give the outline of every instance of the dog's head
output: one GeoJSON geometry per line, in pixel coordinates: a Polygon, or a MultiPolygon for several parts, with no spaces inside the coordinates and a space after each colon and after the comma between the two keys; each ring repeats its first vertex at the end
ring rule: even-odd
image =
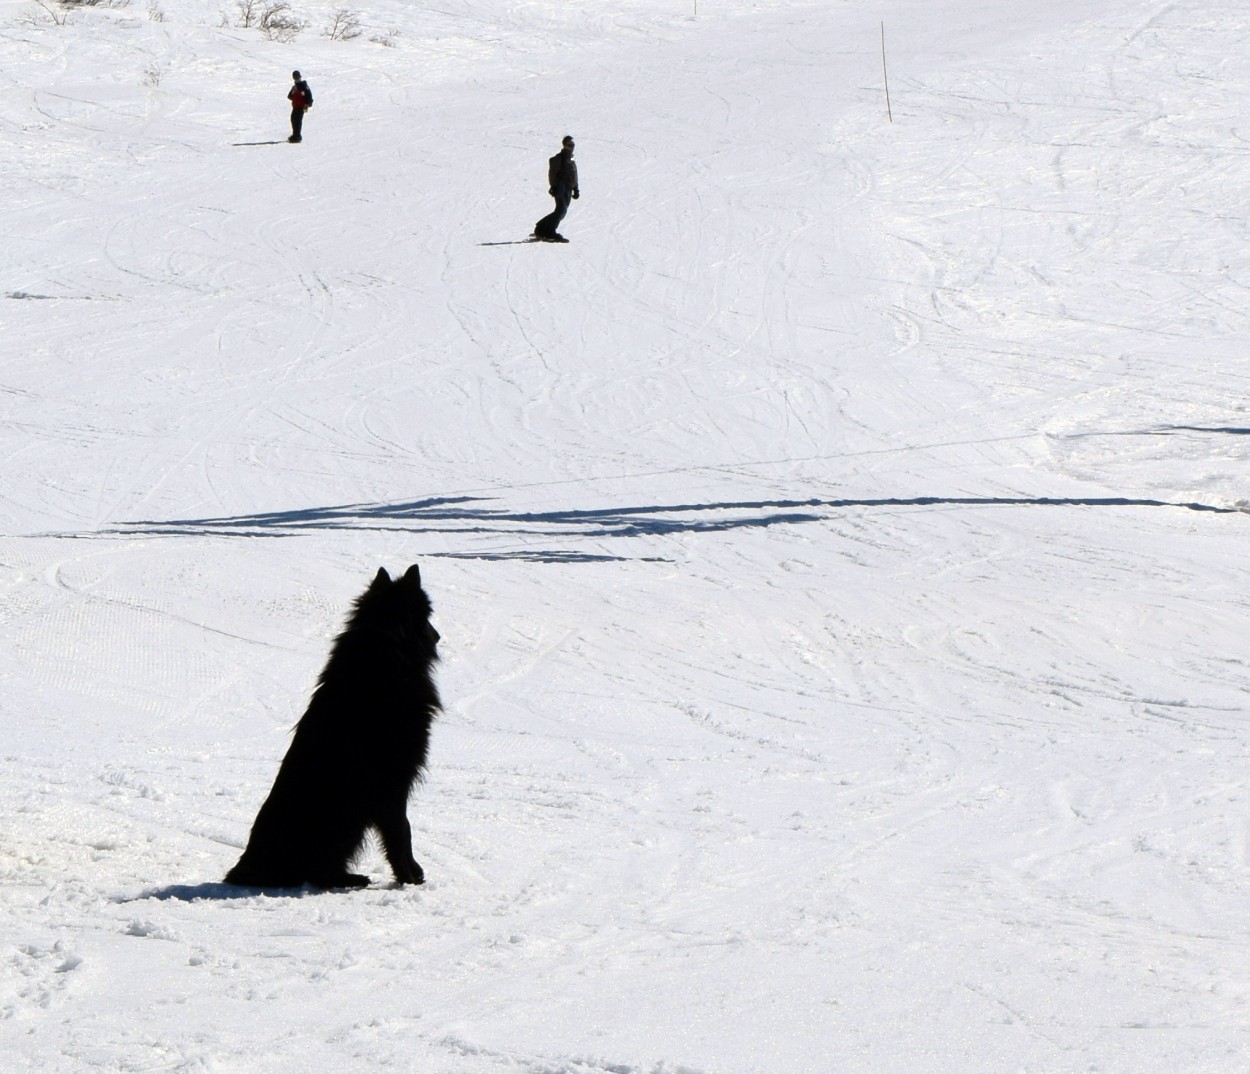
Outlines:
{"type": "Polygon", "coordinates": [[[412,564],[400,579],[392,579],[385,568],[380,568],[370,585],[357,604],[355,620],[359,623],[369,622],[406,638],[413,638],[430,659],[437,659],[437,644],[441,637],[430,621],[432,605],[422,585],[418,565],[412,564]]]}

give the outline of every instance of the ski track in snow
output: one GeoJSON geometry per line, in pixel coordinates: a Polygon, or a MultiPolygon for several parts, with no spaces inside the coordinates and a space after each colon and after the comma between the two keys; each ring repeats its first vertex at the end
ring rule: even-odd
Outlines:
{"type": "Polygon", "coordinates": [[[1003,18],[975,2],[817,5],[797,0],[583,3],[452,0],[433,9],[380,0],[350,43],[321,35],[333,4],[292,5],[311,23],[294,44],[271,43],[200,0],[174,8],[75,8],[62,25],[30,3],[0,5],[5,248],[0,253],[0,431],[8,464],[0,490],[0,759],[0,1050],[20,1071],[519,1071],[547,1074],[990,1071],[1219,1072],[1244,1069],[1247,1043],[1247,532],[1246,185],[1249,15],[1233,2],[1063,1],[1003,18]],[[219,883],[237,856],[345,610],[376,569],[419,561],[436,605],[446,706],[410,816],[427,886],[394,887],[375,848],[363,854],[367,891],[260,895],[219,883]],[[564,226],[569,246],[515,244],[549,208],[541,168],[565,131],[576,134],[584,191],[564,226]],[[318,94],[301,147],[286,146],[282,93],[298,65],[318,94]],[[881,22],[886,24],[893,122],[881,90],[881,22]]]}

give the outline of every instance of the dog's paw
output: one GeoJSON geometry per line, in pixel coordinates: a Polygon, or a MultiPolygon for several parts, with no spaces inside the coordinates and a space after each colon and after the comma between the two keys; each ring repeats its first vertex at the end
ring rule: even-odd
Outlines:
{"type": "Polygon", "coordinates": [[[419,885],[423,884],[425,879],[422,867],[413,860],[407,868],[396,871],[396,879],[399,884],[406,884],[419,885]]]}

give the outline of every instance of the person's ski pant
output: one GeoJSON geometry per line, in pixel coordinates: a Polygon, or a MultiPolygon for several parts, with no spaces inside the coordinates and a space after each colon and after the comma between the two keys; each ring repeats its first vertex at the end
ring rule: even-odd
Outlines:
{"type": "Polygon", "coordinates": [[[566,187],[558,186],[553,189],[552,195],[555,201],[555,208],[553,212],[539,221],[535,226],[535,235],[548,236],[556,234],[559,225],[565,217],[569,208],[571,200],[571,191],[566,187]]]}

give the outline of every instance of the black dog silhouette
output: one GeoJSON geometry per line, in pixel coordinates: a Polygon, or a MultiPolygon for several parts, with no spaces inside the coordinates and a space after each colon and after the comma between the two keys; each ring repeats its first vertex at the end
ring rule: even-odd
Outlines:
{"type": "Polygon", "coordinates": [[[430,725],[441,703],[431,675],[440,636],[430,622],[431,606],[416,565],[395,581],[381,568],[366,591],[356,601],[343,631],[336,639],[306,711],[297,726],[270,793],[258,813],[244,853],[225,878],[227,883],[264,888],[297,887],[306,884],[322,888],[360,887],[369,884],[368,877],[348,871],[371,828],[377,831],[397,882],[421,884],[425,874],[413,856],[407,804],[412,788],[421,778],[426,763],[430,725]]]}

